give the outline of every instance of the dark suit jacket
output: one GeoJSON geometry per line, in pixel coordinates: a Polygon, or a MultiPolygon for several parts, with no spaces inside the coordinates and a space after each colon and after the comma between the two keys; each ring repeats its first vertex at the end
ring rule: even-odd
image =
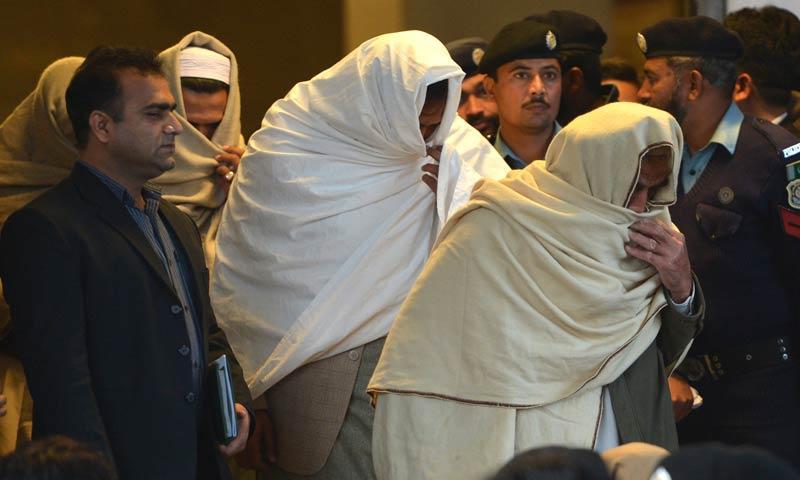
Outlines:
{"type": "MultiPolygon", "coordinates": [[[[226,478],[230,474],[215,448],[205,392],[193,392],[190,358],[184,347],[190,345],[180,302],[157,255],[120,201],[85,167],[77,163],[70,177],[10,217],[0,236],[0,272],[12,314],[12,340],[21,356],[34,401],[34,438],[60,433],[87,443],[114,461],[120,479],[165,479],[226,478]]],[[[190,286],[206,360],[213,360],[225,352],[232,361],[237,402],[249,404],[249,393],[223,332],[217,327],[208,296],[208,274],[197,229],[191,219],[164,200],[158,213],[183,247],[191,265],[190,286]]]]}

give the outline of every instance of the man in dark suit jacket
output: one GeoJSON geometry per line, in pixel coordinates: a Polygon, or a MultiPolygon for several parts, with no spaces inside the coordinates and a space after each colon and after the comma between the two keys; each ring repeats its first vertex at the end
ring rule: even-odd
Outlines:
{"type": "Polygon", "coordinates": [[[13,340],[21,356],[34,401],[34,438],[60,433],[86,443],[112,460],[120,479],[216,479],[230,477],[220,453],[229,456],[243,449],[249,434],[248,391],[223,332],[218,328],[208,299],[208,274],[197,229],[191,219],[159,196],[146,182],[173,167],[174,140],[182,128],[172,112],[176,105],[154,53],[137,50],[100,47],[91,52],[73,77],[66,94],[68,112],[78,141],[79,160],[68,178],[9,218],[0,236],[0,272],[12,314],[13,340]],[[226,353],[232,366],[240,435],[226,446],[218,446],[213,434],[208,393],[203,381],[206,363],[226,353]]]}

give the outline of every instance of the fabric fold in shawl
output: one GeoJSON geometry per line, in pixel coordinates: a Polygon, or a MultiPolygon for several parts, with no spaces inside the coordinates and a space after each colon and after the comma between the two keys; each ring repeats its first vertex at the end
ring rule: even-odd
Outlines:
{"type": "Polygon", "coordinates": [[[252,136],[223,215],[211,292],[214,309],[242,366],[253,395],[259,395],[301,365],[331,356],[384,336],[404,298],[425,261],[442,220],[466,200],[476,180],[483,176],[502,177],[509,169],[480,134],[455,116],[463,74],[439,41],[422,31],[382,35],[366,42],[329,69],[295,87],[267,111],[260,130],[252,136]],[[448,97],[441,124],[429,142],[443,147],[436,197],[422,182],[420,166],[433,160],[427,158],[418,120],[428,84],[448,80],[448,97]]]}
{"type": "Polygon", "coordinates": [[[219,179],[215,170],[219,165],[214,156],[223,153],[221,145],[242,146],[244,142],[241,134],[240,111],[241,113],[237,62],[233,52],[213,36],[197,31],[185,36],[175,45],[163,51],[159,56],[163,64],[163,70],[177,104],[176,115],[184,130],[176,138],[175,167],[152,181],[163,189],[164,197],[190,216],[196,223],[201,234],[207,262],[210,267],[213,263],[216,235],[226,194],[219,184],[219,179]],[[223,118],[212,138],[208,139],[188,122],[181,90],[180,71],[180,51],[191,46],[206,48],[229,58],[231,63],[228,99],[223,118]]]}
{"type": "Polygon", "coordinates": [[[36,87],[0,125],[0,226],[4,223],[8,216],[68,176],[78,156],[72,127],[66,110],[65,91],[75,71],[84,59],[80,57],[67,57],[55,61],[44,70],[36,87]]]}
{"type": "MultiPolygon", "coordinates": [[[[10,215],[68,176],[78,156],[72,127],[66,110],[65,91],[75,71],[84,59],[80,57],[67,57],[55,61],[44,70],[35,88],[0,125],[0,227],[10,215]]],[[[0,332],[4,332],[10,322],[10,312],[4,300],[0,300],[0,332]]]]}
{"type": "Polygon", "coordinates": [[[486,180],[478,184],[467,206],[449,220],[429,261],[397,316],[368,389],[371,394],[392,393],[420,395],[468,403],[524,408],[548,405],[548,410],[588,429],[582,437],[591,440],[599,415],[601,386],[614,381],[652,343],[660,327],[659,312],[666,302],[656,270],[624,252],[629,226],[638,219],[659,219],[671,225],[666,205],[675,201],[675,181],[683,142],[679,126],[668,114],[639,104],[611,104],[575,119],[555,137],[543,161],[537,161],[499,181],[486,180]],[[637,180],[642,157],[652,146],[670,145],[674,161],[668,185],[657,190],[647,213],[639,214],[625,208],[637,180]],[[591,389],[596,392],[593,411],[559,410],[562,400],[591,389]]]}

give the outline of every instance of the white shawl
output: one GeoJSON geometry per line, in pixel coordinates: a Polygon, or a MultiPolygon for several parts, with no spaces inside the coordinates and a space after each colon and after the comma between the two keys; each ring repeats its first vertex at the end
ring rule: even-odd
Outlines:
{"type": "Polygon", "coordinates": [[[456,203],[464,201],[480,176],[502,177],[509,169],[480,134],[455,116],[463,74],[440,42],[426,33],[411,31],[379,36],[366,42],[329,69],[295,87],[267,111],[260,130],[252,136],[226,205],[218,237],[217,256],[211,287],[214,309],[242,366],[253,395],[259,395],[301,365],[342,352],[386,335],[394,316],[423,265],[444,218],[455,210],[456,203]],[[442,122],[430,143],[443,146],[436,197],[422,182],[420,167],[429,162],[418,121],[428,85],[447,79],[449,90],[442,122]]]}

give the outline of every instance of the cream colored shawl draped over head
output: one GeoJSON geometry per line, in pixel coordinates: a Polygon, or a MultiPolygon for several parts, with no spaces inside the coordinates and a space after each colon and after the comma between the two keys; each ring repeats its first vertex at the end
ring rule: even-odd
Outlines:
{"type": "Polygon", "coordinates": [[[176,113],[184,131],[176,137],[175,168],[153,180],[163,191],[164,197],[190,216],[198,226],[202,237],[208,265],[213,263],[215,240],[221,214],[221,208],[227,196],[219,185],[219,178],[215,171],[219,165],[214,156],[223,152],[221,145],[242,146],[244,142],[241,134],[240,111],[240,97],[238,79],[238,66],[234,53],[213,36],[197,31],[187,35],[175,45],[163,51],[159,56],[163,64],[163,70],[177,104],[176,113]],[[191,46],[206,48],[229,58],[231,63],[228,99],[223,118],[210,141],[186,120],[186,111],[182,95],[180,76],[180,51],[191,46]]]}
{"type": "Polygon", "coordinates": [[[548,410],[587,427],[590,440],[599,415],[601,386],[614,381],[653,341],[660,327],[659,312],[666,302],[656,270],[624,252],[630,224],[644,218],[670,221],[666,205],[675,201],[682,137],[677,121],[662,111],[632,103],[615,103],[578,117],[555,136],[544,161],[537,161],[499,181],[486,180],[478,184],[467,206],[449,220],[430,259],[397,316],[368,389],[374,396],[384,393],[417,394],[468,403],[526,408],[549,405],[548,410]],[[651,147],[669,144],[674,161],[668,185],[657,192],[647,213],[638,214],[625,207],[638,178],[641,158],[651,147]],[[589,388],[596,390],[593,412],[559,410],[560,401],[589,388]]]}
{"type": "Polygon", "coordinates": [[[223,214],[211,291],[214,309],[242,366],[253,395],[258,395],[303,364],[351,349],[385,335],[399,307],[427,257],[440,221],[466,200],[475,182],[482,176],[503,177],[509,168],[477,131],[455,116],[463,74],[440,42],[424,32],[403,32],[379,36],[367,41],[334,66],[294,88],[267,111],[260,130],[252,136],[223,214]],[[430,142],[443,147],[437,196],[422,183],[420,167],[430,161],[418,124],[428,85],[447,79],[449,90],[442,121],[430,142]]]}
{"type": "MultiPolygon", "coordinates": [[[[73,130],[66,110],[65,91],[74,73],[84,59],[79,57],[67,57],[54,62],[44,70],[34,91],[26,97],[0,125],[0,228],[12,213],[25,205],[68,176],[74,163],[78,157],[73,130]]],[[[4,331],[10,320],[8,306],[0,300],[0,331],[4,331]]]]}
{"type": "Polygon", "coordinates": [[[56,61],[45,69],[34,91],[24,99],[0,126],[0,226],[4,223],[8,216],[56,184],[67,176],[78,157],[73,130],[66,110],[65,91],[74,73],[84,59],[80,57],[68,57],[56,61]]]}

